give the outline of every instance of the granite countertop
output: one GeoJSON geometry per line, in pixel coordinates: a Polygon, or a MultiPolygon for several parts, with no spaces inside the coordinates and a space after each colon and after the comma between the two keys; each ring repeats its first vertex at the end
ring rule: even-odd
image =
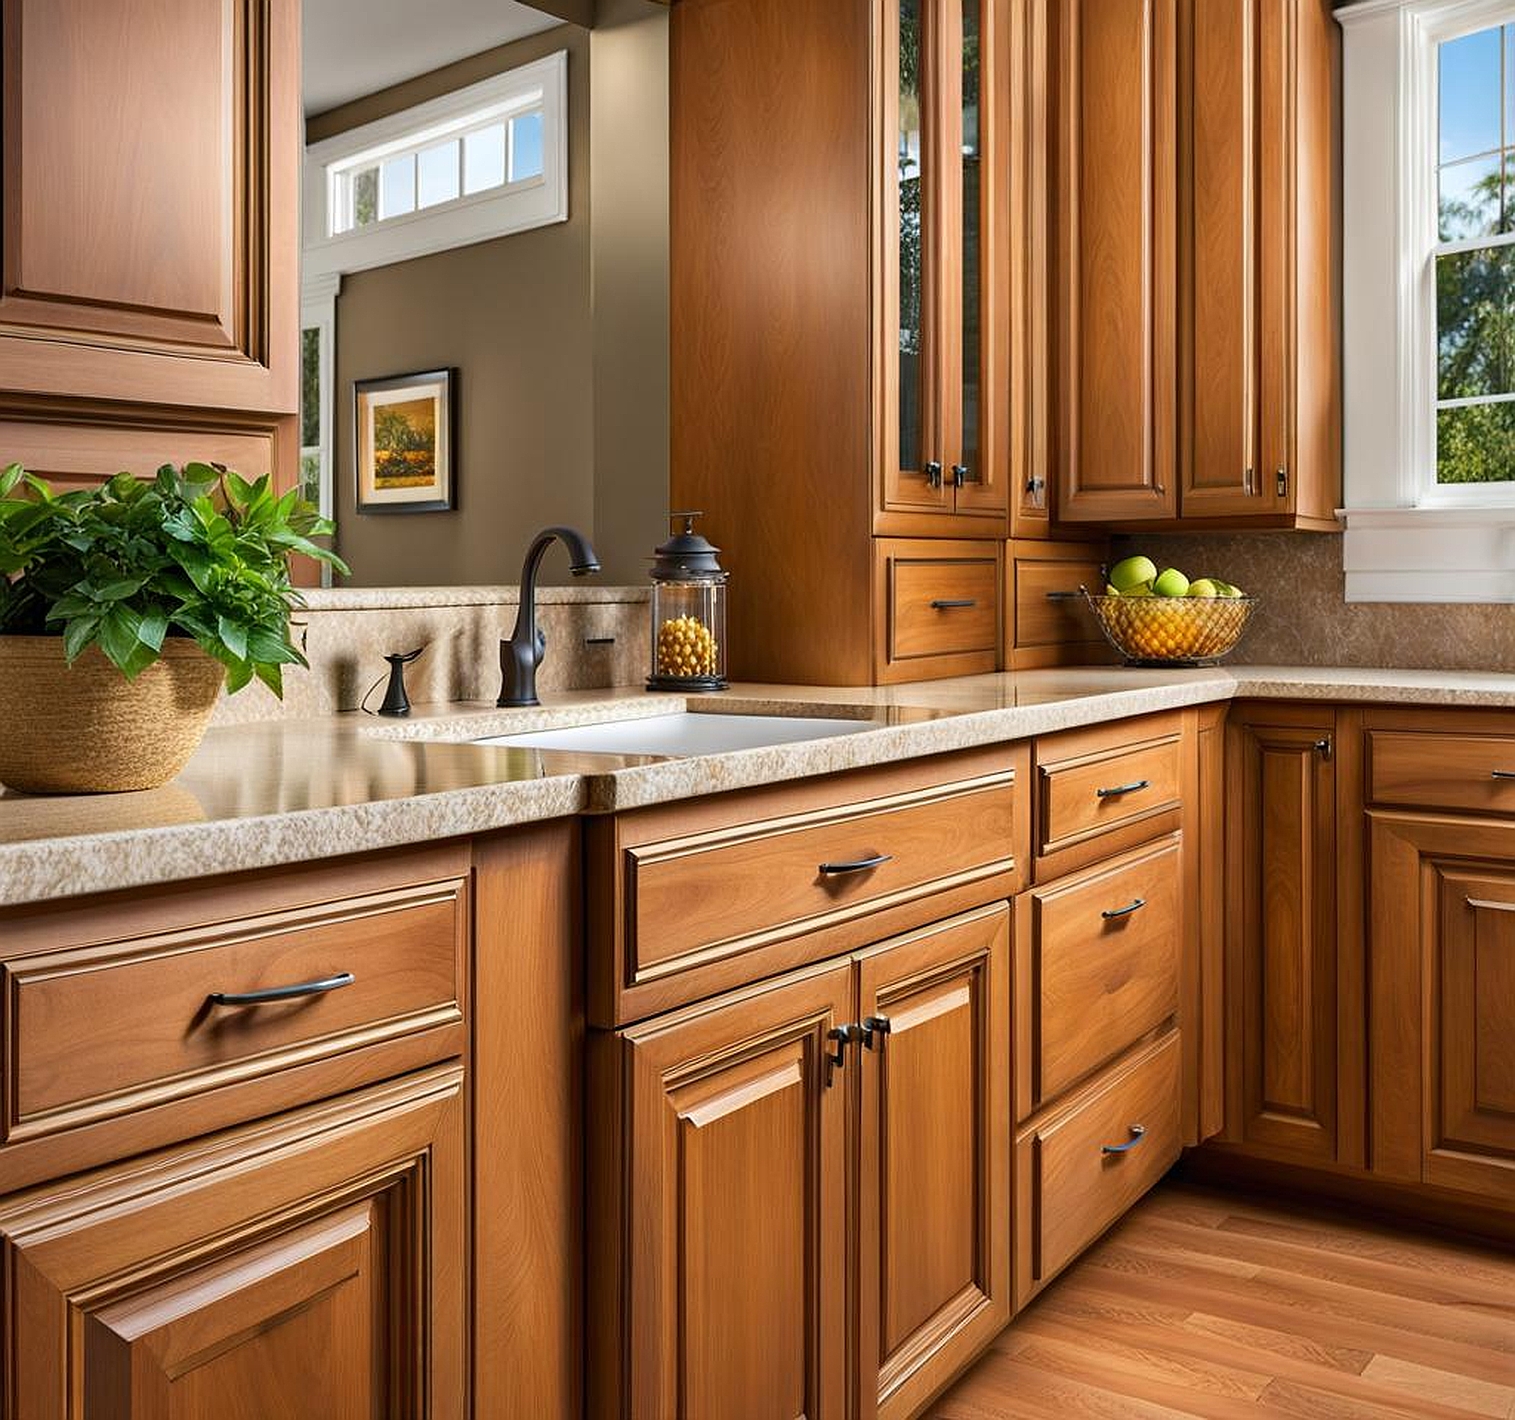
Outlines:
{"type": "Polygon", "coordinates": [[[162,789],[130,795],[33,798],[0,792],[0,903],[12,905],[381,849],[589,812],[606,812],[1026,737],[1169,709],[1243,697],[1515,708],[1515,675],[1274,667],[1173,671],[1097,667],[998,674],[873,689],[742,685],[712,697],[649,696],[634,688],[550,695],[538,710],[500,710],[488,705],[423,706],[406,722],[353,714],[212,729],[182,777],[162,789]],[[583,754],[458,743],[471,738],[685,710],[831,716],[870,723],[867,732],[689,758],[583,754]]]}

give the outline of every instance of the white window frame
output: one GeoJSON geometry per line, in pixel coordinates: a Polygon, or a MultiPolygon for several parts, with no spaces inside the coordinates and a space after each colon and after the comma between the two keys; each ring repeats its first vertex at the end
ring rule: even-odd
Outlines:
{"type": "Polygon", "coordinates": [[[1344,32],[1343,107],[1343,293],[1346,575],[1347,601],[1438,602],[1515,602],[1515,484],[1443,486],[1436,483],[1437,331],[1435,256],[1438,251],[1501,244],[1507,237],[1444,245],[1440,242],[1436,166],[1438,147],[1438,46],[1444,41],[1515,20],[1515,0],[1360,0],[1335,11],[1344,32]]]}
{"type": "Polygon", "coordinates": [[[567,51],[560,52],[307,147],[302,190],[304,279],[337,277],[568,220],[567,51]],[[543,115],[543,174],[347,231],[334,232],[333,211],[342,184],[334,180],[332,169],[345,167],[366,154],[378,162],[384,154],[459,136],[476,126],[485,114],[508,120],[513,110],[529,111],[540,105],[543,115]]]}

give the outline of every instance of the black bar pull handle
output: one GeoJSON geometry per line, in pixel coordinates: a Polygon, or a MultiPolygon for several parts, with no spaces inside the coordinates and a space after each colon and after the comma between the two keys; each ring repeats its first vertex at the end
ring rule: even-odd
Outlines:
{"type": "Polygon", "coordinates": [[[930,604],[933,609],[941,610],[965,608],[973,608],[978,604],[976,598],[959,598],[955,599],[942,598],[933,600],[930,604]]]}
{"type": "Polygon", "coordinates": [[[1147,904],[1145,900],[1139,897],[1127,905],[1116,909],[1108,909],[1101,912],[1102,918],[1107,921],[1125,918],[1144,908],[1147,904]]]}
{"type": "Polygon", "coordinates": [[[876,854],[865,858],[852,861],[823,863],[817,866],[819,874],[824,877],[844,876],[873,870],[893,860],[893,855],[885,854],[876,854]]]}
{"type": "Polygon", "coordinates": [[[1129,1130],[1131,1136],[1126,1143],[1115,1145],[1104,1144],[1100,1147],[1105,1156],[1126,1154],[1145,1141],[1147,1131],[1145,1126],[1140,1124],[1132,1124],[1129,1130]]]}
{"type": "Polygon", "coordinates": [[[253,1006],[314,997],[338,990],[354,984],[355,978],[352,973],[344,971],[319,980],[240,993],[212,992],[208,998],[215,1006],[232,1007],[253,1006]]]}
{"type": "Polygon", "coordinates": [[[862,1042],[865,1048],[871,1050],[875,1048],[875,1034],[879,1037],[879,1048],[882,1048],[883,1040],[892,1032],[892,1023],[887,1016],[867,1016],[862,1023],[862,1042]]]}
{"type": "Polygon", "coordinates": [[[1503,770],[1495,769],[1492,773],[1491,777],[1496,780],[1515,780],[1515,771],[1503,770]]]}
{"type": "Polygon", "coordinates": [[[836,1043],[835,1054],[827,1053],[824,1057],[827,1066],[826,1083],[829,1088],[835,1071],[845,1065],[845,1052],[848,1044],[862,1039],[863,1033],[861,1027],[854,1023],[850,1023],[828,1030],[826,1038],[836,1043]]]}
{"type": "Polygon", "coordinates": [[[1126,784],[1096,789],[1096,796],[1101,799],[1124,796],[1151,788],[1151,780],[1143,779],[1126,784]]]}
{"type": "Polygon", "coordinates": [[[1081,595],[1080,591],[1058,590],[1046,592],[1046,600],[1053,602],[1073,601],[1079,599],[1081,595]]]}

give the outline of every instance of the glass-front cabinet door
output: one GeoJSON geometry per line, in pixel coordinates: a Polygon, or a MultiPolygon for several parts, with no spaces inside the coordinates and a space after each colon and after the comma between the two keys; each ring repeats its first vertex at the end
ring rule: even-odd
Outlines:
{"type": "Polygon", "coordinates": [[[880,0],[885,60],[882,184],[884,223],[882,274],[881,444],[884,513],[979,513],[1002,516],[1006,507],[1005,368],[1008,346],[1006,323],[998,309],[1005,281],[994,260],[1002,241],[998,182],[1001,129],[1008,104],[997,57],[1004,48],[1007,0],[880,0]]]}

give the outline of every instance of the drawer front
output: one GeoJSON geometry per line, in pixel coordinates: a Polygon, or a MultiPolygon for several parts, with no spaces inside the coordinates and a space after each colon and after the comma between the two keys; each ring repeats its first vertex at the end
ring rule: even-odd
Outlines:
{"type": "Polygon", "coordinates": [[[1022,1117],[1049,1101],[1171,1019],[1178,1010],[1182,937],[1180,843],[1175,837],[1153,850],[1030,895],[1031,929],[1021,944],[1021,991],[1026,1010],[1016,1037],[1024,1050],[1022,1117]]]}
{"type": "Polygon", "coordinates": [[[467,881],[460,878],[185,929],[6,962],[5,1031],[15,1064],[15,1083],[6,1102],[7,1143],[173,1101],[199,1091],[255,1078],[442,1025],[461,1023],[468,934],[467,881]],[[218,1002],[212,997],[311,986],[284,999],[218,1002]]]}
{"type": "Polygon", "coordinates": [[[1017,1144],[1018,1197],[1023,1243],[1018,1270],[1018,1302],[1022,1305],[1123,1214],[1163,1176],[1180,1155],[1181,1077],[1180,1036],[1174,1031],[1132,1061],[1099,1078],[1066,1109],[1042,1125],[1023,1134],[1017,1144]]]}
{"type": "Polygon", "coordinates": [[[955,911],[1006,897],[1015,891],[1016,787],[1013,768],[943,784],[924,783],[862,802],[822,804],[784,816],[709,827],[682,837],[625,844],[619,853],[624,942],[621,989],[615,997],[595,1006],[596,1024],[632,1020],[919,926],[955,911]]]}
{"type": "Polygon", "coordinates": [[[1057,736],[1037,743],[1038,829],[1037,882],[1043,882],[1179,828],[1183,780],[1183,736],[1181,719],[1165,717],[1158,722],[1139,722],[1057,736]]]}
{"type": "Polygon", "coordinates": [[[1515,736],[1422,733],[1374,730],[1368,732],[1369,792],[1373,803],[1387,806],[1435,808],[1498,814],[1515,814],[1515,736]]]}
{"type": "Polygon", "coordinates": [[[881,602],[879,612],[883,641],[879,675],[885,681],[993,671],[998,667],[1000,635],[1001,557],[999,543],[889,539],[876,542],[880,560],[881,602]]]}
{"type": "Polygon", "coordinates": [[[1079,589],[1086,586],[1094,593],[1102,590],[1102,564],[1098,561],[1035,561],[1017,558],[1014,563],[1014,644],[1017,650],[1103,643],[1102,635],[1079,589]]]}

